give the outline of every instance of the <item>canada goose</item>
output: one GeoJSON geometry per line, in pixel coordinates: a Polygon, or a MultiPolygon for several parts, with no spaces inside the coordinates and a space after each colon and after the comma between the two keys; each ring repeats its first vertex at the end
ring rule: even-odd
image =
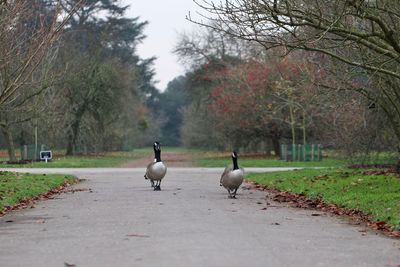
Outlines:
{"type": "Polygon", "coordinates": [[[167,169],[166,165],[161,161],[161,149],[160,144],[157,140],[153,145],[154,152],[155,156],[154,161],[149,164],[148,164],[145,175],[144,174],[145,179],[149,179],[151,183],[151,186],[155,188],[153,190],[158,191],[162,189],[160,187],[161,181],[164,177],[166,173],[167,169]]]}
{"type": "Polygon", "coordinates": [[[231,198],[236,198],[236,193],[238,188],[239,188],[243,181],[244,177],[244,172],[243,168],[239,168],[237,161],[238,156],[236,151],[232,151],[232,159],[233,165],[230,165],[226,167],[222,175],[221,176],[220,182],[220,186],[222,186],[228,190],[229,196],[231,198]]]}

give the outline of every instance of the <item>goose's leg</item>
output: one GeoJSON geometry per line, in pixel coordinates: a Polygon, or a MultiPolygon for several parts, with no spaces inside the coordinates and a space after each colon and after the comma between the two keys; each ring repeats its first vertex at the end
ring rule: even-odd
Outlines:
{"type": "Polygon", "coordinates": [[[229,194],[228,198],[233,198],[231,193],[229,189],[227,189],[227,190],[229,194]]]}
{"type": "Polygon", "coordinates": [[[236,188],[233,193],[233,198],[236,198],[236,195],[238,188],[236,188]]]}
{"type": "Polygon", "coordinates": [[[160,191],[161,190],[160,185],[161,181],[159,180],[155,182],[154,190],[156,191],[160,191]]]}
{"type": "Polygon", "coordinates": [[[154,182],[155,181],[151,180],[150,179],[151,187],[154,187],[154,182]]]}
{"type": "Polygon", "coordinates": [[[154,191],[157,191],[158,189],[158,185],[157,187],[158,181],[155,181],[154,184],[154,191]]]}

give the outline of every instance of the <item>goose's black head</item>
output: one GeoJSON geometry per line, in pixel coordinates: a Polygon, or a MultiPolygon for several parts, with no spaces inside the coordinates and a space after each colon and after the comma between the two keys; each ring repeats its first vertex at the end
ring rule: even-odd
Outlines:
{"type": "Polygon", "coordinates": [[[161,151],[161,144],[157,141],[155,141],[153,145],[154,151],[161,151]]]}
{"type": "Polygon", "coordinates": [[[237,159],[238,158],[238,154],[237,151],[233,151],[232,154],[232,158],[236,158],[237,159]]]}

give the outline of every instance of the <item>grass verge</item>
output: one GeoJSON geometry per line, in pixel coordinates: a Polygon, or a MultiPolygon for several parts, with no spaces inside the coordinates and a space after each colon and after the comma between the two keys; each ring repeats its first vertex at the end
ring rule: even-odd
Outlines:
{"type": "MultiPolygon", "coordinates": [[[[294,161],[285,161],[276,159],[266,158],[239,158],[239,165],[243,167],[341,167],[346,165],[346,161],[339,159],[328,158],[321,161],[306,162],[294,161]]],[[[230,154],[225,155],[227,156],[222,157],[202,156],[198,156],[195,162],[196,166],[207,167],[224,167],[231,164],[230,154]]]]}
{"type": "Polygon", "coordinates": [[[9,210],[20,203],[41,195],[52,190],[57,189],[68,183],[75,183],[78,179],[73,176],[69,176],[58,174],[34,174],[24,173],[4,172],[0,172],[0,216],[5,210],[9,210]]]}
{"type": "Polygon", "coordinates": [[[74,168],[97,167],[117,167],[127,161],[137,159],[147,155],[153,151],[151,150],[147,151],[142,149],[131,152],[115,152],[105,153],[97,155],[79,156],[72,156],[54,155],[53,160],[47,163],[43,162],[35,162],[24,164],[1,164],[0,167],[3,168],[74,168]]]}
{"type": "Polygon", "coordinates": [[[324,202],[330,204],[334,204],[341,208],[354,209],[371,216],[373,220],[379,222],[383,221],[397,230],[400,230],[400,178],[394,175],[382,174],[378,175],[374,174],[368,174],[362,171],[325,169],[325,170],[306,169],[288,172],[283,172],[252,174],[247,175],[247,179],[267,187],[296,194],[302,194],[311,199],[319,198],[324,202]]]}

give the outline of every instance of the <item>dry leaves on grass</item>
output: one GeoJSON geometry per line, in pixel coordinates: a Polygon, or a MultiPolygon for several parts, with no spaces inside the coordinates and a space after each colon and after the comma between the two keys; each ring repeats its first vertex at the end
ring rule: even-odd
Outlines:
{"type": "Polygon", "coordinates": [[[267,191],[271,195],[270,198],[275,201],[281,203],[287,203],[291,206],[299,208],[310,209],[314,209],[322,211],[341,216],[347,216],[358,223],[365,223],[371,228],[382,232],[387,235],[391,237],[400,237],[400,231],[394,230],[392,226],[388,225],[386,222],[382,221],[377,222],[373,220],[372,216],[365,214],[358,210],[352,209],[341,208],[334,204],[329,204],[322,201],[323,200],[318,198],[314,199],[308,199],[305,195],[301,194],[296,194],[288,192],[269,188],[265,186],[257,184],[253,182],[247,182],[252,189],[267,191]]]}
{"type": "Polygon", "coordinates": [[[91,189],[66,189],[74,183],[68,182],[66,182],[61,185],[42,194],[34,197],[28,198],[22,200],[18,203],[14,205],[10,206],[5,206],[3,210],[1,211],[0,212],[0,217],[4,216],[7,213],[11,211],[16,210],[24,209],[29,207],[34,209],[34,205],[37,201],[42,200],[53,199],[55,195],[57,195],[61,193],[70,192],[75,193],[73,192],[87,191],[92,192],[91,189]]]}

